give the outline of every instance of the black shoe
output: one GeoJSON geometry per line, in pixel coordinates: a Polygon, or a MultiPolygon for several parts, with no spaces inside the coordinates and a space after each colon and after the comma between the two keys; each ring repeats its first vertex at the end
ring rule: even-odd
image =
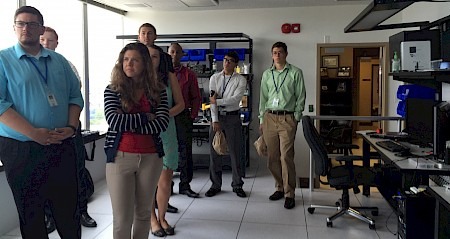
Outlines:
{"type": "Polygon", "coordinates": [[[165,229],[160,228],[159,230],[155,231],[151,231],[152,234],[157,237],[165,237],[166,235],[165,231],[163,230],[165,229]]]}
{"type": "Polygon", "coordinates": [[[96,221],[92,218],[90,216],[87,212],[82,212],[81,215],[80,219],[81,223],[81,225],[85,226],[86,227],[97,227],[97,225],[96,221]]]}
{"type": "Polygon", "coordinates": [[[54,218],[50,218],[46,216],[45,217],[45,221],[46,229],[48,234],[52,233],[56,228],[55,223],[53,219],[54,218]]]}
{"type": "Polygon", "coordinates": [[[244,198],[247,196],[245,192],[242,188],[233,188],[233,192],[235,192],[237,196],[244,198]]]}
{"type": "Polygon", "coordinates": [[[284,208],[289,209],[291,209],[295,207],[295,199],[293,198],[286,197],[284,205],[284,208]]]}
{"type": "Polygon", "coordinates": [[[206,198],[207,197],[212,197],[214,196],[221,191],[221,189],[211,188],[205,193],[206,198]]]}
{"type": "Polygon", "coordinates": [[[178,208],[177,208],[173,206],[169,204],[171,203],[168,203],[167,212],[172,213],[177,213],[178,212],[178,208]]]}
{"type": "Polygon", "coordinates": [[[273,201],[274,201],[282,199],[284,197],[284,193],[280,191],[276,191],[268,198],[273,201]]]}
{"type": "Polygon", "coordinates": [[[189,197],[194,198],[198,198],[199,196],[199,194],[191,190],[192,189],[188,189],[186,190],[182,190],[178,193],[180,194],[187,195],[189,197]]]}
{"type": "Polygon", "coordinates": [[[170,226],[167,228],[162,228],[164,231],[166,235],[175,235],[174,227],[170,226]]]}

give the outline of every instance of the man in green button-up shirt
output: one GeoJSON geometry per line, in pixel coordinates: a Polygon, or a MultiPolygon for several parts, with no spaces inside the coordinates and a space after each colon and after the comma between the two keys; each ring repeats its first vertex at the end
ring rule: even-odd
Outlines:
{"type": "Polygon", "coordinates": [[[284,208],[289,209],[295,207],[295,198],[296,176],[294,160],[294,144],[298,121],[300,121],[305,104],[306,95],[302,70],[288,63],[286,60],[288,53],[286,44],[282,42],[276,42],[272,47],[272,52],[273,66],[266,70],[263,74],[261,84],[259,113],[260,125],[260,132],[263,136],[267,145],[268,157],[268,167],[272,174],[276,182],[276,191],[268,198],[271,200],[278,200],[285,197],[284,208]]]}

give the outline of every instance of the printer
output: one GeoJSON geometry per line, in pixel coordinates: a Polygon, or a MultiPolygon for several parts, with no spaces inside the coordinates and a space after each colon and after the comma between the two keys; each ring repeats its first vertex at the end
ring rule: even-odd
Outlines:
{"type": "Polygon", "coordinates": [[[422,70],[427,70],[431,68],[431,41],[403,41],[400,45],[400,58],[401,70],[411,71],[422,70]]]}

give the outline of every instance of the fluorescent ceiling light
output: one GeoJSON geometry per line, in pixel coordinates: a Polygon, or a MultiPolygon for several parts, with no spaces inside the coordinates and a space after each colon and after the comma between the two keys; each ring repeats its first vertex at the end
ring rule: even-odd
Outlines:
{"type": "Polygon", "coordinates": [[[376,30],[391,29],[404,27],[419,26],[426,24],[425,22],[403,23],[397,24],[383,25],[379,25],[384,21],[414,3],[421,0],[401,0],[403,1],[389,0],[382,1],[376,0],[372,0],[368,6],[345,28],[344,32],[355,32],[376,30]]]}
{"type": "Polygon", "coordinates": [[[188,7],[209,7],[218,6],[219,4],[219,0],[177,0],[188,7]]]}
{"type": "Polygon", "coordinates": [[[151,6],[145,3],[125,3],[124,5],[131,8],[145,8],[150,7],[151,9],[151,6]]]}

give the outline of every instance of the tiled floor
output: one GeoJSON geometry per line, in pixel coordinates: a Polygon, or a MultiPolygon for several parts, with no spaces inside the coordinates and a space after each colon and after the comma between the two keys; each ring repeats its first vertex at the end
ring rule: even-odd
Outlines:
{"type": "MultiPolygon", "coordinates": [[[[343,239],[368,239],[372,238],[391,239],[398,238],[393,234],[397,226],[395,214],[377,191],[373,189],[369,198],[351,193],[351,205],[373,205],[379,207],[379,215],[374,218],[376,222],[376,230],[370,230],[368,225],[347,215],[334,221],[332,228],[326,227],[326,217],[334,213],[332,209],[316,209],[314,214],[310,214],[306,211],[310,203],[329,205],[333,205],[340,196],[340,191],[332,189],[317,189],[312,192],[307,189],[296,189],[296,207],[290,211],[283,208],[284,200],[276,201],[269,201],[268,197],[274,190],[272,177],[266,168],[264,160],[260,160],[247,169],[247,176],[244,180],[244,190],[248,193],[248,198],[238,198],[231,190],[231,171],[225,171],[223,181],[222,192],[212,198],[205,198],[204,193],[211,187],[207,170],[195,170],[194,179],[191,185],[194,191],[200,192],[202,197],[197,199],[191,199],[186,196],[177,194],[179,188],[175,186],[176,194],[171,197],[170,203],[180,209],[177,214],[167,214],[167,220],[176,227],[176,235],[167,238],[226,239],[276,239],[281,238],[314,239],[334,238],[343,239]]],[[[98,228],[83,228],[82,239],[112,239],[112,213],[109,195],[106,186],[106,182],[102,181],[96,184],[95,192],[88,209],[92,217],[96,219],[98,228]]],[[[16,239],[21,238],[18,228],[1,237],[0,239],[16,239]]],[[[59,238],[58,233],[54,232],[49,235],[49,238],[59,238]]],[[[176,185],[179,178],[175,178],[176,185]]],[[[154,238],[151,234],[149,238],[154,238]]]]}

